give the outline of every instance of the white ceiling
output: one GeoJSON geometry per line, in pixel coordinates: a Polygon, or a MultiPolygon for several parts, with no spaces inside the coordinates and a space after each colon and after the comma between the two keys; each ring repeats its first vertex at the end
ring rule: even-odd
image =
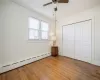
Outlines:
{"type": "MultiPolygon", "coordinates": [[[[99,4],[100,4],[100,0],[69,0],[69,3],[60,4],[62,3],[58,4],[58,10],[57,14],[59,18],[62,18],[66,16],[66,17],[69,16],[73,15],[74,14],[85,10],[93,7],[99,4]]],[[[36,11],[42,14],[51,18],[53,18],[53,11],[54,13],[53,9],[53,5],[50,5],[46,7],[43,7],[43,3],[44,4],[52,1],[50,0],[14,0],[14,1],[19,3],[30,8],[31,8],[36,11]]]]}

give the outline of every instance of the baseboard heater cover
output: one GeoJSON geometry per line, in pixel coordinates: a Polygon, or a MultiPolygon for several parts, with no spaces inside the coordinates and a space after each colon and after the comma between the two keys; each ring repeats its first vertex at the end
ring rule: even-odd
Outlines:
{"type": "Polygon", "coordinates": [[[0,73],[3,73],[17,68],[25,65],[39,60],[47,57],[51,55],[51,53],[48,53],[40,55],[34,57],[28,58],[28,59],[17,62],[15,62],[15,63],[3,66],[0,68],[0,73]]]}

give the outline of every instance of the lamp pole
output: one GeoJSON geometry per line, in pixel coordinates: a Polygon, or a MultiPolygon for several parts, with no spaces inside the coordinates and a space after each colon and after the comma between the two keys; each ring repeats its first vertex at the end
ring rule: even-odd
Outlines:
{"type": "MultiPolygon", "coordinates": [[[[56,24],[57,20],[56,21],[57,18],[56,17],[57,5],[54,9],[54,14],[55,20],[54,18],[55,22],[55,27],[54,34],[55,38],[57,36],[56,33],[57,22],[56,24]]],[[[53,43],[53,46],[56,46],[56,39],[53,43]]]]}

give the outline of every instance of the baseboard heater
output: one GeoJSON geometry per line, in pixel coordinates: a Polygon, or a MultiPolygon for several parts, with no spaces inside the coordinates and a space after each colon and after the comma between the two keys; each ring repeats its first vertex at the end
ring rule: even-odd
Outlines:
{"type": "Polygon", "coordinates": [[[0,68],[0,73],[3,73],[17,68],[25,65],[36,61],[47,57],[51,55],[50,53],[46,53],[46,54],[39,55],[34,57],[28,58],[28,59],[17,62],[15,62],[15,63],[3,66],[0,68]]]}

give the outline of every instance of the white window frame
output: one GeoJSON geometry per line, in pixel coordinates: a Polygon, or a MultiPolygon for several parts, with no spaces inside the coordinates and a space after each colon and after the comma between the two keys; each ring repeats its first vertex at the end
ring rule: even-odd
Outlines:
{"type": "Polygon", "coordinates": [[[42,21],[41,19],[40,24],[41,27],[39,28],[43,27],[41,25],[41,22],[47,23],[48,25],[48,31],[47,31],[40,29],[40,32],[41,40],[49,40],[49,31],[50,27],[49,29],[49,23],[45,21],[42,21]],[[42,39],[42,32],[48,32],[48,39],[42,39]]]}
{"type": "Polygon", "coordinates": [[[28,40],[39,40],[39,38],[40,34],[39,36],[40,30],[40,20],[37,19],[32,17],[29,17],[28,20],[28,40]],[[29,19],[31,18],[35,19],[39,21],[39,29],[36,29],[30,28],[29,19]],[[30,35],[29,32],[31,30],[37,30],[38,32],[38,39],[30,39],[29,36],[30,35]]]}
{"type": "Polygon", "coordinates": [[[49,39],[49,31],[50,27],[49,29],[50,26],[48,22],[41,20],[38,19],[33,17],[28,17],[28,40],[35,41],[41,41],[39,40],[44,41],[48,41],[49,39]],[[39,29],[36,29],[30,28],[29,20],[29,18],[31,18],[35,19],[39,21],[39,29]],[[30,29],[32,30],[38,30],[38,39],[30,39],[29,37],[29,33],[30,29]],[[41,29],[42,25],[41,27],[41,22],[47,23],[48,25],[48,31],[44,31],[41,29]],[[42,39],[42,32],[48,32],[48,39],[42,39]]]}

